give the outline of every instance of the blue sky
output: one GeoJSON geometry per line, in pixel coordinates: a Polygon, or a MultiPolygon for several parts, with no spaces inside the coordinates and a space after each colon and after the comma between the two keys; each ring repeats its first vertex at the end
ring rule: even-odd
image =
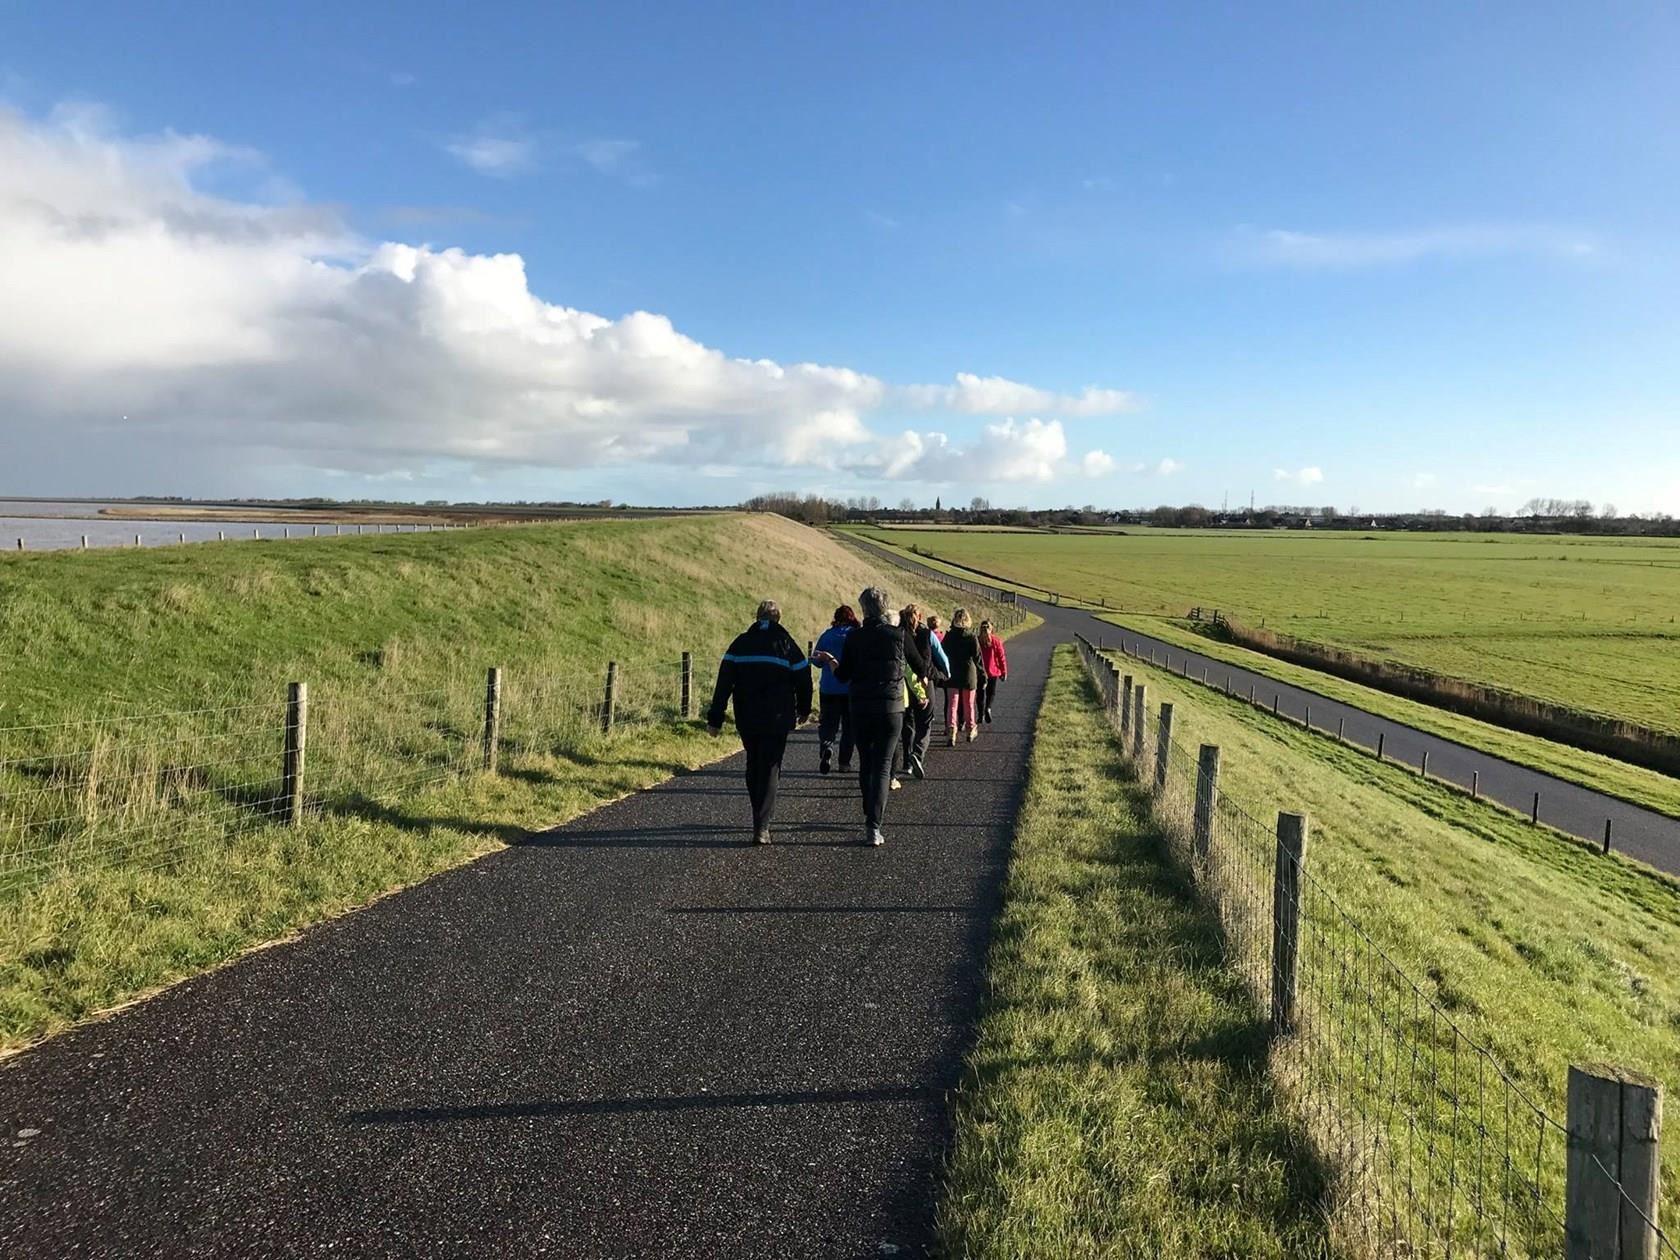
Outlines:
{"type": "Polygon", "coordinates": [[[19,460],[0,493],[305,492],[729,501],[765,488],[1035,504],[1245,500],[1473,510],[1548,494],[1680,512],[1680,11],[1668,5],[1194,6],[1125,14],[1113,6],[619,6],[500,8],[316,6],[20,6],[0,14],[0,90],[20,160],[0,191],[27,212],[35,278],[11,268],[13,333],[0,314],[0,363],[25,383],[0,394],[19,460]],[[525,288],[544,304],[605,317],[576,325],[589,351],[556,359],[523,306],[525,288]],[[130,217],[96,249],[53,225],[130,217]],[[511,253],[523,260],[523,282],[477,262],[511,253]],[[694,363],[712,350],[775,370],[694,363]],[[637,310],[664,317],[668,330],[618,323],[637,310]],[[409,286],[400,315],[386,308],[392,275],[409,286]],[[425,248],[420,261],[378,252],[384,241],[425,248]],[[803,362],[851,374],[789,379],[803,362]],[[960,372],[1020,388],[965,389],[960,372]],[[119,168],[95,195],[82,174],[119,168]],[[317,292],[299,258],[338,286],[317,292]]]}

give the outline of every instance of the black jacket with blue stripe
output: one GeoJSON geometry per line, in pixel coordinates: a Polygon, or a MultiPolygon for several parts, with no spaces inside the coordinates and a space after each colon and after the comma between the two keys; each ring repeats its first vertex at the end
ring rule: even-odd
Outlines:
{"type": "Polygon", "coordinates": [[[790,731],[809,716],[812,705],[812,681],[810,664],[800,646],[779,623],[759,621],[736,638],[722,658],[707,721],[712,728],[721,726],[732,695],[737,728],[747,734],[767,734],[790,731]]]}

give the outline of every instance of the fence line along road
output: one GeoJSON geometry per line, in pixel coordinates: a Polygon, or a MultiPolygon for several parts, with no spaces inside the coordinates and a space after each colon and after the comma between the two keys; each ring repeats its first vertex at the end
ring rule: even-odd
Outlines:
{"type": "Polygon", "coordinates": [[[1634,1073],[1588,1064],[1570,1068],[1562,1121],[1475,1038],[1344,907],[1315,873],[1308,818],[1285,811],[1272,828],[1219,788],[1220,749],[1206,744],[1193,753],[1175,734],[1172,705],[1147,708],[1146,689],[1081,635],[1077,648],[1132,776],[1142,785],[1170,855],[1222,923],[1226,962],[1245,981],[1257,1010],[1269,1013],[1273,1070],[1294,1112],[1333,1171],[1333,1220],[1358,1254],[1565,1257],[1569,1260],[1622,1260],[1680,1256],[1660,1227],[1658,1160],[1662,1087],[1634,1073]]]}
{"type": "MultiPolygon", "coordinates": [[[[1680,876],[1680,820],[1594,789],[1510,761],[1496,755],[1364,710],[1327,696],[1106,622],[1091,613],[1021,597],[1021,602],[1060,630],[1153,662],[1211,690],[1252,701],[1258,707],[1301,725],[1310,717],[1312,730],[1356,746],[1417,769],[1428,755],[1428,774],[1602,849],[1607,835],[1612,849],[1668,873],[1680,876]]],[[[854,542],[905,566],[948,578],[910,556],[861,539],[854,542]]]]}

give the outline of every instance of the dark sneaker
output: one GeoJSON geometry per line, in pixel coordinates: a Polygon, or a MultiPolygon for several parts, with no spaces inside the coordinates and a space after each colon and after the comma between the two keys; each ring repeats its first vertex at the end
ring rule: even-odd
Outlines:
{"type": "Polygon", "coordinates": [[[909,768],[909,772],[915,779],[922,780],[926,778],[925,763],[919,758],[913,759],[909,768]]]}
{"type": "Polygon", "coordinates": [[[831,770],[831,756],[830,751],[827,747],[823,747],[820,754],[819,768],[819,772],[824,775],[829,774],[831,770]]]}

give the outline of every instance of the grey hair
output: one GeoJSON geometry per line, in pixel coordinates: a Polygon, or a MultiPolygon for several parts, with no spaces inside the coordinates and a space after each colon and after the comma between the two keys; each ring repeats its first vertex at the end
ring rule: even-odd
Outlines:
{"type": "Polygon", "coordinates": [[[760,621],[767,621],[779,624],[781,612],[778,602],[774,600],[764,599],[758,607],[756,619],[760,621]]]}
{"type": "Polygon", "coordinates": [[[858,600],[863,617],[881,619],[885,617],[889,602],[889,597],[886,591],[878,587],[869,587],[861,591],[858,600]]]}

